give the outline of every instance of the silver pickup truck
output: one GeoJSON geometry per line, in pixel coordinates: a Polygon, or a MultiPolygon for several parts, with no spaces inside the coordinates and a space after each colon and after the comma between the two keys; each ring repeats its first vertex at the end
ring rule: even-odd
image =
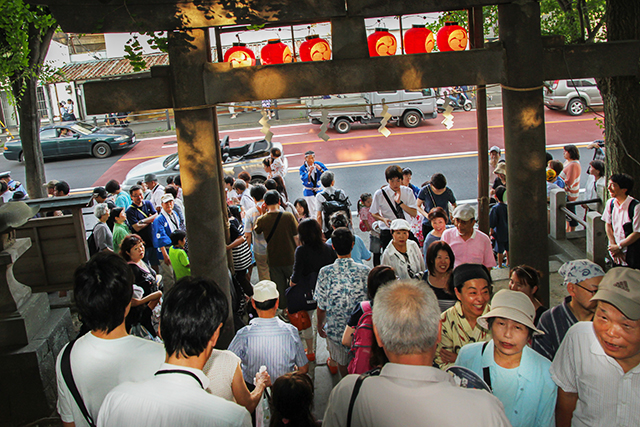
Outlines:
{"type": "Polygon", "coordinates": [[[402,90],[339,95],[324,99],[315,97],[306,100],[309,120],[315,124],[321,124],[322,108],[329,108],[327,117],[330,121],[329,126],[341,134],[349,132],[353,123],[372,124],[378,124],[382,121],[383,98],[388,107],[388,112],[393,117],[389,120],[410,128],[417,127],[423,119],[434,119],[438,116],[434,91],[430,88],[413,91],[402,90]]]}

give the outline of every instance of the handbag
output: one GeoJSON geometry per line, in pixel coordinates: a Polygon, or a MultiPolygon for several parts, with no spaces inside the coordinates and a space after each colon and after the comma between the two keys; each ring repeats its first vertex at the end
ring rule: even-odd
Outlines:
{"type": "Polygon", "coordinates": [[[296,327],[300,332],[311,327],[311,319],[307,311],[302,310],[294,313],[288,313],[288,318],[291,324],[296,327]]]}
{"type": "Polygon", "coordinates": [[[285,294],[287,298],[287,306],[290,314],[300,312],[298,311],[313,310],[317,309],[317,302],[314,296],[314,292],[318,274],[319,273],[313,272],[308,275],[303,277],[296,285],[286,289],[285,294]]]}

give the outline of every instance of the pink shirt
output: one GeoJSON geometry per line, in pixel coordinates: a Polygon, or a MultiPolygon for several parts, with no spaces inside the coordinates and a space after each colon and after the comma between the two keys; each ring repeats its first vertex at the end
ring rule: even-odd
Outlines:
{"type": "Polygon", "coordinates": [[[470,238],[466,242],[461,236],[456,228],[451,228],[444,231],[442,235],[441,240],[449,244],[455,256],[454,268],[465,263],[471,263],[482,264],[489,268],[496,267],[496,263],[491,245],[491,242],[488,236],[479,230],[475,230],[470,238]]]}

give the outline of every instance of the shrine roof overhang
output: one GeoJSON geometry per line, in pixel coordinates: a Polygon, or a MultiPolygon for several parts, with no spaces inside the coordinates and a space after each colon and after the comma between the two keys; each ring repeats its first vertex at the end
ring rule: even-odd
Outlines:
{"type": "Polygon", "coordinates": [[[75,33],[95,33],[165,31],[180,29],[199,28],[245,24],[249,25],[275,22],[279,22],[284,25],[323,21],[329,21],[334,18],[359,16],[366,18],[469,9],[473,7],[507,3],[513,0],[422,0],[284,0],[200,1],[168,0],[25,0],[29,3],[47,5],[64,32],[75,33]]]}

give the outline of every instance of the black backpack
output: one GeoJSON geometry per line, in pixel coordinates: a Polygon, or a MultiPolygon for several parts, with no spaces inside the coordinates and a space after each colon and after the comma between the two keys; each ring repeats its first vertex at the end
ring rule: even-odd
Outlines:
{"type": "Polygon", "coordinates": [[[347,195],[339,189],[335,189],[335,193],[331,195],[325,191],[322,194],[325,200],[322,204],[322,211],[324,214],[324,223],[327,229],[331,230],[329,223],[330,216],[334,213],[340,211],[345,212],[345,213],[349,219],[351,217],[350,206],[351,204],[347,195]]]}
{"type": "Polygon", "coordinates": [[[98,253],[98,248],[95,239],[95,238],[93,231],[87,240],[87,243],[90,257],[98,253]]]}

